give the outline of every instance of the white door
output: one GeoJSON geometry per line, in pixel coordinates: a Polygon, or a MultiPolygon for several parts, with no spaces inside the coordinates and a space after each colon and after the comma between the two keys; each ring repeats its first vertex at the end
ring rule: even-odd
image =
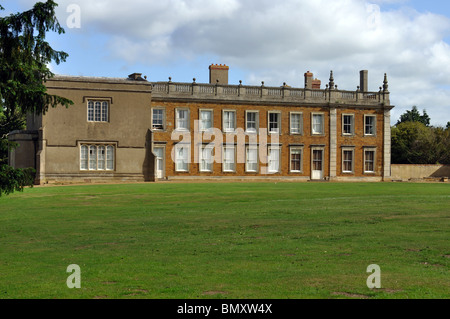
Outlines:
{"type": "Polygon", "coordinates": [[[323,150],[319,150],[315,149],[317,150],[312,150],[313,154],[312,155],[312,164],[311,179],[316,180],[324,179],[323,178],[323,150]]]}
{"type": "Polygon", "coordinates": [[[162,147],[155,147],[153,153],[155,154],[156,166],[156,174],[158,179],[164,178],[164,148],[162,147]]]}

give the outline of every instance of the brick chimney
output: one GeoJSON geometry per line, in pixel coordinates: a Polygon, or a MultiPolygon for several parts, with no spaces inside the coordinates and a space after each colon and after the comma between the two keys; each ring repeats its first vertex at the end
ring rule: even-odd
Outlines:
{"type": "Polygon", "coordinates": [[[313,75],[314,74],[309,71],[308,71],[304,74],[305,80],[305,89],[312,89],[313,75]]]}
{"type": "Polygon", "coordinates": [[[320,89],[321,87],[321,80],[317,79],[316,77],[313,81],[312,79],[312,89],[320,89]]]}
{"type": "Polygon", "coordinates": [[[221,65],[215,64],[211,64],[209,67],[209,72],[210,70],[209,76],[209,80],[210,84],[214,84],[218,83],[224,85],[228,85],[228,75],[229,67],[224,64],[225,65],[219,64],[221,65]]]}

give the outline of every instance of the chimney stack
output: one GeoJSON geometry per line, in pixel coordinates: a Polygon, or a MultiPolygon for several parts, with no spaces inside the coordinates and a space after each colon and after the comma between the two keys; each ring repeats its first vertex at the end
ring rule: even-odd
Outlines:
{"type": "Polygon", "coordinates": [[[128,76],[128,77],[130,80],[139,81],[146,81],[146,79],[142,78],[142,73],[133,73],[128,76]]]}
{"type": "Polygon", "coordinates": [[[312,89],[313,87],[313,73],[312,73],[309,71],[308,71],[304,74],[305,80],[305,89],[312,89]]]}
{"type": "Polygon", "coordinates": [[[209,83],[212,84],[216,84],[216,83],[224,85],[228,85],[228,75],[229,67],[225,65],[219,64],[221,65],[215,64],[211,64],[209,67],[209,72],[210,70],[209,77],[209,83]]]}
{"type": "Polygon", "coordinates": [[[316,78],[313,80],[312,81],[312,89],[321,89],[321,80],[320,80],[316,78]]]}
{"type": "Polygon", "coordinates": [[[368,71],[366,70],[361,70],[360,73],[360,90],[363,92],[368,92],[368,71]]]}

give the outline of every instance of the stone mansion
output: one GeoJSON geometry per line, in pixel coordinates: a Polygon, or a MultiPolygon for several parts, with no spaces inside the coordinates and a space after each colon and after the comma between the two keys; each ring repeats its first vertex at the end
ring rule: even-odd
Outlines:
{"type": "Polygon", "coordinates": [[[7,138],[18,143],[19,147],[9,153],[9,164],[17,168],[32,167],[36,168],[36,183],[183,180],[288,180],[299,181],[318,180],[381,181],[390,179],[390,113],[391,107],[386,74],[379,92],[368,92],[368,71],[360,71],[359,86],[352,91],[338,89],[331,71],[328,85],[324,86],[309,71],[305,73],[303,89],[284,85],[279,87],[236,85],[228,84],[229,66],[213,64],[209,66],[210,83],[190,83],[162,82],[150,82],[137,72],[125,78],[109,78],[57,76],[45,82],[49,93],[66,97],[75,103],[68,108],[60,107],[50,109],[44,114],[28,114],[26,130],[11,132],[7,138]]]}

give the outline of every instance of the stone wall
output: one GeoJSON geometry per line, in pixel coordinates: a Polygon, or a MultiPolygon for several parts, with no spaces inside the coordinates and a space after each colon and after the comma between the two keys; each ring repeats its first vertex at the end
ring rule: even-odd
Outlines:
{"type": "Polygon", "coordinates": [[[391,174],[393,180],[409,180],[414,179],[437,178],[450,178],[450,165],[444,165],[436,164],[438,165],[402,164],[391,164],[391,174]]]}

